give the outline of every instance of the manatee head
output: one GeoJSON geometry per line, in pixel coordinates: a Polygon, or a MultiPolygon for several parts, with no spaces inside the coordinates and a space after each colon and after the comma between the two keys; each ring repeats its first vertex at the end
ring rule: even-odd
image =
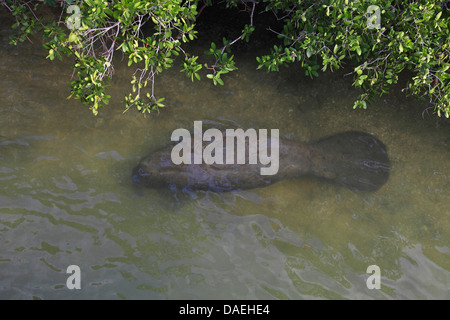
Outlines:
{"type": "Polygon", "coordinates": [[[150,164],[146,161],[142,161],[132,170],[132,180],[135,184],[143,186],[152,188],[156,188],[163,187],[164,183],[161,179],[160,174],[155,166],[150,164]]]}
{"type": "Polygon", "coordinates": [[[132,174],[132,181],[137,184],[143,185],[147,184],[147,182],[152,174],[151,172],[146,172],[144,168],[142,168],[141,164],[139,164],[133,169],[132,174]]]}
{"type": "Polygon", "coordinates": [[[132,175],[132,180],[135,184],[151,188],[163,188],[167,186],[171,175],[177,176],[176,167],[170,160],[170,153],[168,157],[166,152],[156,152],[142,159],[137,166],[133,168],[132,175]]]}

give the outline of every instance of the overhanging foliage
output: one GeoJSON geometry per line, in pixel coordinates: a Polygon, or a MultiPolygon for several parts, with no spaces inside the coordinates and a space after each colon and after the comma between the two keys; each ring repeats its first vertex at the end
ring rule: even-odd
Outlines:
{"type": "Polygon", "coordinates": [[[71,94],[88,105],[94,114],[110,100],[106,90],[114,71],[113,56],[120,51],[128,58],[128,65],[137,69],[131,79],[132,91],[125,99],[125,110],[135,107],[141,112],[150,112],[163,106],[164,97],[157,99],[154,84],[155,75],[173,66],[175,57],[182,55],[180,69],[193,81],[200,78],[199,72],[203,67],[210,72],[206,76],[216,84],[223,85],[221,75],[237,69],[231,51],[232,45],[239,41],[250,41],[255,28],[254,20],[261,11],[272,13],[281,24],[281,28],[265,25],[282,42],[272,47],[267,55],[256,57],[260,67],[269,71],[278,71],[280,66],[295,62],[301,63],[307,75],[317,77],[320,71],[340,69],[346,61],[357,64],[352,73],[354,86],[361,89],[361,94],[355,102],[354,107],[366,108],[368,102],[375,96],[387,93],[391,85],[397,83],[399,73],[406,69],[412,71],[413,76],[405,90],[415,96],[428,99],[439,116],[450,117],[450,63],[449,56],[450,36],[449,1],[391,1],[385,0],[365,1],[332,0],[328,1],[274,0],[225,0],[226,6],[248,11],[248,20],[239,36],[234,39],[224,39],[220,45],[213,43],[206,53],[214,56],[216,62],[211,65],[200,62],[201,58],[185,51],[185,43],[196,39],[195,21],[205,7],[217,4],[211,0],[158,0],[148,1],[132,0],[110,1],[103,0],[65,1],[26,1],[0,0],[17,20],[13,27],[18,31],[11,41],[14,45],[26,39],[29,34],[42,31],[47,40],[44,46],[49,52],[47,58],[51,59],[74,55],[74,79],[71,83],[71,94]],[[60,21],[46,20],[38,15],[38,6],[55,6],[61,9],[60,21]]]}

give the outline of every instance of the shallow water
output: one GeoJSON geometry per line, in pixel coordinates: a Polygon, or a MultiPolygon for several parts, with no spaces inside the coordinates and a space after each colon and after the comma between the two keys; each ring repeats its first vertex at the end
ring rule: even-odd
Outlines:
{"type": "MultiPolygon", "coordinates": [[[[113,97],[108,108],[95,117],[77,100],[67,100],[70,77],[70,59],[60,62],[44,61],[45,53],[38,44],[8,45],[9,30],[2,21],[0,35],[0,298],[5,299],[110,299],[316,299],[364,298],[375,299],[449,299],[450,275],[450,163],[450,123],[424,112],[428,104],[403,96],[400,85],[364,110],[352,110],[353,100],[359,94],[351,85],[351,79],[340,74],[325,74],[314,80],[305,77],[299,67],[293,66],[278,73],[258,72],[252,54],[243,51],[237,58],[239,70],[225,77],[225,86],[216,87],[207,81],[192,82],[176,69],[161,74],[156,83],[157,94],[166,97],[167,108],[145,117],[132,111],[123,114],[122,99],[129,89],[130,70],[119,61],[111,89],[113,97]],[[136,188],[131,182],[131,171],[141,157],[168,144],[171,132],[177,128],[191,129],[196,119],[211,127],[234,128],[280,128],[280,136],[305,141],[348,130],[366,131],[378,137],[387,146],[392,166],[388,183],[375,193],[355,193],[342,187],[312,178],[286,180],[264,188],[226,193],[169,191],[136,188]],[[81,270],[81,290],[69,290],[66,286],[68,265],[78,265],[81,270]],[[368,265],[378,265],[381,271],[381,290],[367,288],[368,265]]],[[[193,50],[206,51],[206,43],[199,43],[193,50]]]]}

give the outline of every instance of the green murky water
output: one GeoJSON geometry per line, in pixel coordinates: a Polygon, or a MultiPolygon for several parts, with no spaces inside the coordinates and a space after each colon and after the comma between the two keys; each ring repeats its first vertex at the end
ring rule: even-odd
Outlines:
{"type": "MultiPolygon", "coordinates": [[[[9,31],[2,22],[0,36],[0,299],[138,298],[153,299],[229,299],[390,298],[450,299],[450,162],[450,122],[422,113],[428,105],[403,96],[399,87],[377,101],[366,111],[351,109],[357,91],[351,88],[351,80],[338,74],[327,74],[310,81],[297,66],[272,74],[256,71],[252,55],[243,51],[238,58],[239,71],[226,78],[225,87],[216,87],[206,81],[192,83],[177,70],[166,72],[157,79],[157,92],[166,98],[168,108],[145,118],[133,112],[123,113],[122,98],[129,89],[129,70],[119,62],[112,88],[113,98],[108,110],[95,117],[76,100],[67,100],[70,62],[47,62],[39,45],[8,46],[9,31]],[[177,193],[134,188],[129,175],[141,157],[167,144],[174,128],[192,128],[195,119],[214,126],[253,128],[279,128],[281,136],[306,141],[346,130],[362,130],[375,135],[387,145],[392,165],[390,179],[377,193],[358,194],[341,187],[313,179],[286,180],[265,188],[217,194],[209,192],[177,193]],[[81,270],[81,290],[69,290],[66,286],[68,265],[78,265],[81,270]],[[381,290],[368,289],[366,268],[375,264],[381,269],[381,290]]],[[[198,52],[206,49],[199,43],[198,52]]]]}

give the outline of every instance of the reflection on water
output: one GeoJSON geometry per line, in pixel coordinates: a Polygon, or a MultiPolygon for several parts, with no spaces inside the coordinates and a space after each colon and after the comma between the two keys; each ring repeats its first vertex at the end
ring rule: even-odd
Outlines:
{"type": "Polygon", "coordinates": [[[404,96],[398,87],[393,94],[378,99],[367,111],[350,109],[357,92],[351,88],[351,80],[336,74],[327,74],[314,81],[304,77],[300,69],[293,67],[277,73],[256,72],[254,61],[242,53],[238,58],[239,70],[226,78],[225,87],[216,87],[205,81],[192,83],[175,69],[158,78],[157,90],[167,101],[167,108],[146,118],[132,112],[123,113],[121,100],[129,88],[129,70],[119,62],[112,87],[113,99],[110,108],[95,118],[77,100],[67,100],[71,61],[47,63],[37,45],[24,44],[18,47],[7,46],[8,29],[0,27],[0,114],[0,298],[89,298],[128,298],[169,299],[182,298],[266,299],[337,298],[449,298],[450,274],[450,223],[447,205],[450,201],[449,122],[423,114],[424,104],[404,96]],[[175,128],[190,128],[195,120],[210,121],[211,127],[220,122],[224,127],[279,128],[282,137],[306,142],[339,132],[353,130],[371,133],[386,144],[391,162],[390,179],[378,192],[365,194],[355,193],[343,187],[310,178],[285,180],[264,188],[224,193],[171,191],[134,188],[130,172],[142,156],[167,145],[175,128]],[[68,290],[66,268],[73,263],[81,267],[81,290],[68,290]],[[381,290],[369,290],[366,285],[368,266],[374,264],[381,268],[381,290]]]}

